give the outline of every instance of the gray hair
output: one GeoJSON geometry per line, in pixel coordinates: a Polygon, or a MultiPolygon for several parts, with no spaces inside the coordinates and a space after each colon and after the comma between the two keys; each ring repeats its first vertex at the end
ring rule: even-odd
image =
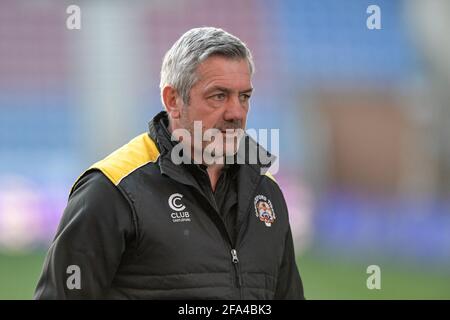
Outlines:
{"type": "Polygon", "coordinates": [[[184,104],[188,105],[190,98],[189,92],[198,79],[196,72],[198,65],[209,57],[215,55],[222,56],[233,59],[246,59],[249,65],[250,73],[253,74],[254,70],[254,62],[250,51],[246,45],[238,38],[219,28],[207,27],[190,29],[178,39],[165,55],[162,63],[160,84],[161,94],[163,88],[168,85],[173,86],[181,96],[184,104]]]}

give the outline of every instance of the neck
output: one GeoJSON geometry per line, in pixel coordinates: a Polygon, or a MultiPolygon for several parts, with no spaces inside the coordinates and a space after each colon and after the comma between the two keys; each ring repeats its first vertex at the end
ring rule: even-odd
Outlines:
{"type": "Polygon", "coordinates": [[[211,186],[213,191],[215,191],[217,183],[219,179],[222,172],[222,170],[224,166],[223,164],[214,164],[207,167],[207,172],[210,180],[211,186]]]}

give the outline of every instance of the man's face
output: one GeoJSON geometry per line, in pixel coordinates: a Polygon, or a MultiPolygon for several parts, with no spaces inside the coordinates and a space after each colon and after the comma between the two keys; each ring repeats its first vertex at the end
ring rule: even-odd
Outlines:
{"type": "MultiPolygon", "coordinates": [[[[233,154],[237,152],[237,139],[235,129],[240,129],[245,130],[248,110],[249,112],[249,99],[252,91],[251,76],[248,63],[245,59],[236,60],[218,56],[211,56],[199,65],[197,72],[198,79],[190,91],[190,98],[189,105],[183,106],[180,118],[180,126],[186,129],[191,133],[191,137],[194,137],[194,121],[202,121],[202,134],[207,130],[213,128],[220,130],[223,134],[223,154],[233,154]],[[229,142],[234,140],[234,144],[229,142]]],[[[202,143],[202,150],[192,150],[195,152],[203,151],[203,149],[215,141],[202,143]]]]}

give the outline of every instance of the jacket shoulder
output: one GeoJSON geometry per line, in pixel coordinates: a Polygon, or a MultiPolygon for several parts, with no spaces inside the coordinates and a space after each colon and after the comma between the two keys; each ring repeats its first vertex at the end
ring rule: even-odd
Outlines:
{"type": "Polygon", "coordinates": [[[277,184],[278,184],[275,178],[271,173],[267,171],[265,174],[266,178],[267,177],[277,184]]]}
{"type": "Polygon", "coordinates": [[[265,186],[271,190],[276,196],[276,198],[280,200],[283,205],[283,206],[287,211],[287,206],[283,192],[280,186],[275,178],[271,173],[267,172],[266,172],[262,178],[266,181],[265,186]]]}
{"type": "Polygon", "coordinates": [[[272,174],[268,171],[263,175],[263,180],[270,186],[281,192],[281,189],[278,183],[278,182],[272,174]]]}
{"type": "Polygon", "coordinates": [[[129,142],[113,152],[105,158],[95,163],[78,178],[71,189],[71,193],[72,193],[77,183],[85,174],[94,170],[100,170],[113,184],[117,186],[121,180],[137,169],[148,163],[156,161],[160,153],[155,142],[151,139],[147,133],[143,133],[130,141],[129,142]]]}

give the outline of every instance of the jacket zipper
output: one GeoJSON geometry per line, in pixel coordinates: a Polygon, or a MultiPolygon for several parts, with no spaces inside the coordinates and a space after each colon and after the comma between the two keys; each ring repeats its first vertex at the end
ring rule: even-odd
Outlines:
{"type": "MultiPolygon", "coordinates": [[[[236,248],[240,238],[242,232],[246,230],[247,226],[248,219],[244,219],[244,221],[242,221],[243,225],[239,230],[238,234],[236,236],[235,243],[231,238],[227,230],[226,229],[225,224],[222,218],[219,213],[219,211],[215,204],[215,200],[214,202],[208,201],[214,206],[211,206],[215,209],[216,213],[215,213],[221,222],[221,226],[225,232],[228,240],[228,244],[231,249],[230,254],[231,252],[232,263],[234,268],[235,278],[235,285],[239,290],[241,299],[243,298],[242,291],[242,280],[239,265],[239,261],[238,254],[236,248]]],[[[213,196],[211,184],[209,189],[209,195],[210,199],[214,200],[214,194],[213,196]]],[[[255,190],[259,184],[261,180],[261,178],[255,186],[255,190]]],[[[247,212],[251,205],[250,203],[246,211],[247,212]]],[[[209,178],[208,181],[209,183],[209,178]]]]}
{"type": "MultiPolygon", "coordinates": [[[[228,247],[229,245],[231,256],[231,261],[233,266],[235,278],[235,286],[239,289],[239,293],[241,300],[242,298],[242,281],[240,272],[239,267],[239,259],[237,254],[237,250],[235,249],[236,245],[231,238],[231,237],[226,229],[225,224],[222,218],[219,213],[218,209],[214,204],[214,208],[216,212],[215,214],[218,216],[221,223],[221,227],[224,231],[227,237],[228,247]]],[[[210,195],[214,200],[214,196],[210,190],[210,195]]]]}
{"type": "Polygon", "coordinates": [[[242,284],[242,282],[238,264],[239,262],[237,251],[236,249],[231,249],[232,262],[235,270],[235,274],[236,276],[235,281],[236,287],[241,288],[242,284]]]}
{"type": "Polygon", "coordinates": [[[209,186],[208,191],[210,199],[209,203],[214,205],[213,206],[216,215],[219,219],[221,223],[221,227],[224,231],[227,237],[228,243],[230,249],[232,259],[232,263],[234,271],[235,277],[235,285],[239,290],[240,299],[242,299],[242,281],[240,272],[239,267],[239,261],[236,248],[235,250],[236,244],[232,239],[226,228],[225,223],[220,215],[219,210],[216,205],[209,178],[208,177],[209,186]]]}
{"type": "Polygon", "coordinates": [[[205,195],[202,190],[196,187],[195,188],[200,194],[202,196],[206,198],[208,202],[215,212],[215,219],[213,219],[214,224],[218,227],[220,233],[224,235],[225,241],[230,250],[231,256],[231,260],[233,267],[235,278],[234,280],[236,288],[240,289],[239,290],[240,299],[244,298],[243,297],[242,288],[242,280],[239,268],[239,261],[236,248],[237,244],[237,238],[236,243],[232,240],[230,235],[227,230],[224,222],[221,216],[214,200],[214,196],[212,190],[209,178],[209,176],[207,180],[211,188],[208,188],[208,196],[205,195]],[[216,224],[214,220],[218,220],[219,225],[216,224]]]}

